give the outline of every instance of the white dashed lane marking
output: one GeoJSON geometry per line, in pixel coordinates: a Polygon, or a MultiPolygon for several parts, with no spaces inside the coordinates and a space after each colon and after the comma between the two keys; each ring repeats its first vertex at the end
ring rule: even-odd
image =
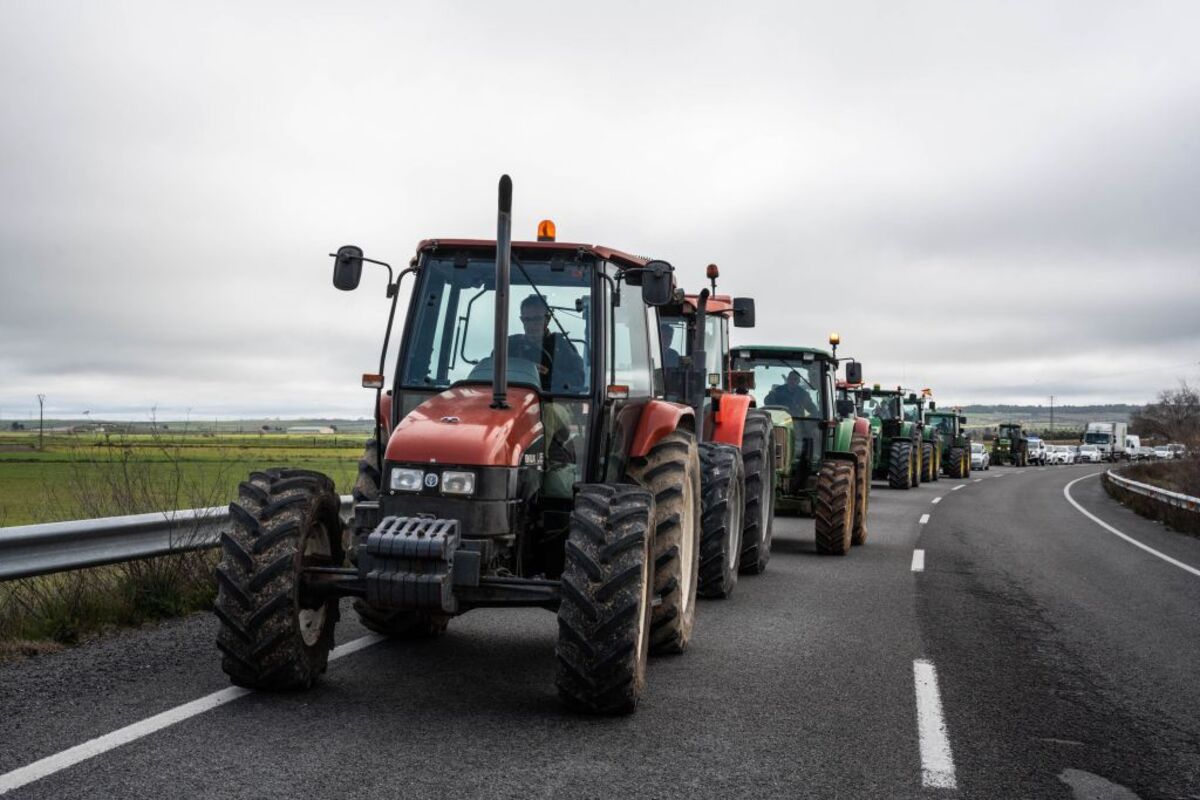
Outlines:
{"type": "Polygon", "coordinates": [[[914,661],[913,667],[917,709],[917,718],[922,768],[922,779],[924,787],[956,789],[957,783],[948,730],[944,720],[935,667],[930,661],[920,659],[914,661]]]}
{"type": "Polygon", "coordinates": [[[916,572],[920,572],[924,570],[925,558],[925,551],[922,549],[915,549],[913,553],[911,568],[911,571],[916,572]]]}
{"type": "Polygon", "coordinates": [[[923,514],[918,522],[921,524],[925,524],[929,522],[930,516],[929,514],[923,514]]]}

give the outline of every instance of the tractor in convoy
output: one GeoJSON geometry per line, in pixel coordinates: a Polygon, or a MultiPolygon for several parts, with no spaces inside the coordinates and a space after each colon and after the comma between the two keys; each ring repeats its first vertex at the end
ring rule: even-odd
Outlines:
{"type": "Polygon", "coordinates": [[[906,416],[904,405],[907,398],[911,403],[916,395],[905,396],[903,389],[885,390],[876,384],[872,389],[862,388],[860,392],[862,413],[869,418],[874,429],[877,433],[874,478],[887,481],[891,488],[905,490],[919,486],[922,465],[922,432],[915,421],[906,416]]]}
{"type": "Polygon", "coordinates": [[[991,463],[1000,465],[1007,464],[1018,467],[1027,466],[1029,457],[1028,448],[1028,438],[1024,432],[1021,423],[1004,423],[999,425],[992,447],[991,463]]]}
{"type": "MultiPolygon", "coordinates": [[[[852,546],[866,542],[870,479],[873,466],[870,421],[856,416],[852,400],[837,401],[834,388],[839,361],[835,353],[839,339],[835,333],[830,338],[832,352],[816,348],[760,345],[739,346],[732,349],[733,374],[752,373],[752,377],[740,378],[743,391],[754,390],[757,406],[768,411],[772,419],[776,445],[776,510],[814,516],[816,550],[823,554],[845,555],[852,546]]],[[[848,380],[861,381],[861,365],[854,360],[847,365],[848,380]]]]}
{"type": "Polygon", "coordinates": [[[947,477],[959,479],[968,477],[970,473],[971,440],[965,431],[966,418],[955,411],[938,410],[931,401],[930,410],[926,414],[926,422],[928,426],[936,429],[941,448],[940,463],[947,477]]]}
{"type": "Polygon", "coordinates": [[[729,327],[754,327],[754,299],[716,294],[717,265],[709,265],[705,274],[712,286],[692,295],[677,291],[675,301],[659,308],[659,335],[663,350],[665,398],[691,407],[696,415],[702,473],[703,514],[698,591],[701,597],[725,598],[733,591],[739,573],[758,574],[764,571],[769,560],[775,496],[773,446],[771,416],[765,410],[752,408],[750,396],[732,391],[747,375],[731,375],[729,363],[729,327]]]}
{"type": "Polygon", "coordinates": [[[376,436],[366,445],[354,490],[353,520],[344,533],[333,480],[309,470],[274,469],[251,473],[230,508],[231,526],[222,533],[216,606],[223,668],[235,684],[262,689],[309,687],[325,671],[342,596],[351,596],[361,623],[374,632],[400,638],[438,636],[455,616],[482,607],[541,607],[558,613],[556,689],[566,706],[587,713],[630,713],[644,691],[648,654],[683,652],[693,633],[701,531],[701,423],[690,405],[664,399],[657,310],[676,299],[672,265],[600,246],[557,242],[550,220],[539,225],[538,241],[511,242],[512,181],[500,180],[497,239],[427,239],[401,273],[350,245],[335,254],[333,285],[343,291],[357,288],[365,262],[387,268],[390,308],[378,371],[363,376],[363,385],[375,391],[376,436]],[[383,378],[400,284],[407,275],[415,280],[390,381],[383,378]]]}
{"type": "Polygon", "coordinates": [[[920,394],[909,393],[902,402],[905,418],[916,425],[921,434],[919,478],[919,483],[927,483],[940,480],[942,446],[939,429],[929,424],[926,419],[928,411],[936,408],[935,402],[929,400],[930,390],[925,388],[920,394]]]}

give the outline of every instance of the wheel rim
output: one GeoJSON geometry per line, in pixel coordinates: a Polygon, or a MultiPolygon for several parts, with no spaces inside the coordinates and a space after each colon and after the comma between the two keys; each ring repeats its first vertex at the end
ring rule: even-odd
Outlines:
{"type": "MultiPolygon", "coordinates": [[[[297,613],[297,623],[303,643],[308,647],[314,647],[321,638],[327,616],[327,604],[323,602],[316,608],[300,608],[297,613]]],[[[332,555],[329,542],[328,532],[323,524],[317,523],[310,530],[306,540],[302,559],[302,563],[308,562],[311,556],[323,556],[328,558],[332,555]]]]}
{"type": "Polygon", "coordinates": [[[690,477],[685,482],[683,490],[683,506],[686,510],[685,519],[681,519],[680,523],[682,531],[680,547],[681,579],[680,583],[681,591],[681,601],[685,609],[692,596],[691,592],[693,581],[693,558],[696,552],[695,541],[696,528],[695,523],[695,499],[694,482],[690,477]]]}
{"type": "Polygon", "coordinates": [[[744,480],[735,484],[731,499],[732,507],[729,526],[731,540],[728,555],[728,569],[736,571],[738,559],[740,555],[743,532],[744,486],[744,480]]]}

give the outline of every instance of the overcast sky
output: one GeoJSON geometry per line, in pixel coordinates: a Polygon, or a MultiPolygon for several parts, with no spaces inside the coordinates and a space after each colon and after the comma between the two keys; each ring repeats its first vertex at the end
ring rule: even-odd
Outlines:
{"type": "Polygon", "coordinates": [[[331,288],[329,251],[353,241],[373,257],[403,265],[423,236],[494,236],[496,178],[513,175],[515,237],[533,239],[538,218],[552,217],[563,240],[594,242],[669,260],[695,286],[709,261],[722,265],[724,292],[757,296],[759,326],[736,341],[819,345],[835,329],[870,381],[932,387],[942,403],[1144,402],[1182,377],[1200,382],[1200,4],[1179,3],[601,3],[441,2],[339,3],[337,10],[298,3],[6,2],[0,36],[0,419],[35,417],[39,391],[51,416],[197,417],[368,413],[371,398],[358,379],[376,366],[386,312],[382,274],[368,271],[356,294],[331,288]]]}

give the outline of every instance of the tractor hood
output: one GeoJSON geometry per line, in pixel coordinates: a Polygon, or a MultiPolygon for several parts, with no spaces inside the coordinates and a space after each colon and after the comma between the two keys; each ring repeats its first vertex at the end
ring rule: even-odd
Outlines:
{"type": "Polygon", "coordinates": [[[423,402],[402,419],[390,437],[385,459],[390,462],[479,466],[518,467],[524,451],[542,435],[539,395],[531,389],[512,386],[508,388],[508,409],[493,409],[491,387],[482,385],[465,385],[451,388],[423,402]]]}

